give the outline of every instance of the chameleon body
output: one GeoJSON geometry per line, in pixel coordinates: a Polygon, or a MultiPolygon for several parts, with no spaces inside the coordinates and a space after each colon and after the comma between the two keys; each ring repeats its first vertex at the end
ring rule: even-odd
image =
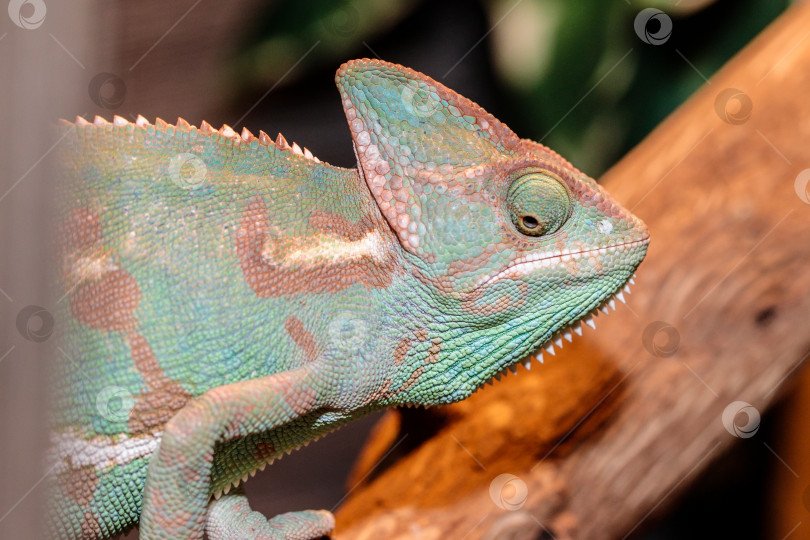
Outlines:
{"type": "Polygon", "coordinates": [[[603,189],[547,147],[520,138],[479,106],[420,73],[382,61],[360,60],[344,64],[335,75],[359,162],[357,170],[332,167],[283,139],[188,124],[123,120],[65,123],[61,150],[66,177],[59,247],[64,337],[55,377],[53,444],[49,454],[53,495],[48,520],[51,537],[106,539],[139,525],[141,538],[316,538],[331,531],[335,520],[327,511],[295,512],[267,519],[250,509],[239,484],[271,461],[364,414],[389,406],[446,404],[464,399],[494,377],[559,346],[623,289],[645,254],[649,236],[643,224],[612,199],[603,189]]]}

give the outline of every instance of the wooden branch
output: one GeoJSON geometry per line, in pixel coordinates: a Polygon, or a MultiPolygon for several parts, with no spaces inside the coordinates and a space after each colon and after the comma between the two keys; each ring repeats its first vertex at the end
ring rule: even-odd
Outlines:
{"type": "Polygon", "coordinates": [[[795,5],[604,177],[606,188],[650,225],[652,242],[628,305],[597,321],[598,332],[589,331],[529,373],[512,376],[463,403],[439,410],[387,417],[368,446],[354,477],[372,477],[353,491],[337,515],[337,539],[406,538],[538,538],[544,529],[557,538],[618,538],[643,528],[649,518],[665,507],[732,444],[759,444],[755,439],[736,438],[725,429],[720,417],[732,401],[746,401],[762,412],[779,392],[775,391],[810,349],[810,275],[807,252],[810,247],[810,207],[799,196],[808,197],[806,181],[795,182],[801,170],[810,167],[810,40],[805,39],[810,22],[810,2],[795,5]],[[398,440],[393,454],[406,454],[390,466],[374,464],[398,440]],[[494,479],[505,472],[518,478],[492,489],[494,479]],[[745,103],[731,97],[738,88],[753,105],[748,118],[745,103]]]}

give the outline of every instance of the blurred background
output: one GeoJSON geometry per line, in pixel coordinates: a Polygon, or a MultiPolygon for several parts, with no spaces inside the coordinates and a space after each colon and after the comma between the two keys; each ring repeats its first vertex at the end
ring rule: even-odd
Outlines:
{"type": "MultiPolygon", "coordinates": [[[[160,2],[76,1],[64,6],[53,1],[10,1],[8,18],[0,14],[0,119],[2,123],[0,213],[0,433],[6,434],[0,449],[6,488],[0,496],[0,531],[23,537],[27,518],[37,519],[29,489],[39,478],[33,453],[45,436],[40,428],[44,405],[41,379],[53,349],[47,339],[36,343],[21,338],[14,320],[26,305],[52,305],[47,292],[50,193],[53,175],[46,159],[55,141],[49,128],[58,117],[94,116],[175,120],[179,116],[198,126],[201,120],[275,134],[279,132],[333,165],[355,167],[349,133],[332,76],[344,60],[374,56],[422,71],[484,107],[521,136],[548,144],[590,176],[598,177],[711,77],[713,73],[791,4],[785,0],[476,0],[425,0],[193,1],[160,2]],[[665,17],[647,21],[640,32],[633,24],[644,7],[662,10],[665,17]]],[[[738,537],[769,538],[768,522],[781,495],[773,473],[782,466],[764,445],[737,445],[637,539],[738,537]]],[[[268,515],[306,507],[332,508],[343,498],[350,467],[376,417],[370,417],[278,462],[247,485],[256,508],[268,515]]],[[[792,435],[779,428],[802,400],[795,383],[763,418],[759,437],[775,446],[792,435]]],[[[810,513],[809,490],[804,503],[810,513]]]]}

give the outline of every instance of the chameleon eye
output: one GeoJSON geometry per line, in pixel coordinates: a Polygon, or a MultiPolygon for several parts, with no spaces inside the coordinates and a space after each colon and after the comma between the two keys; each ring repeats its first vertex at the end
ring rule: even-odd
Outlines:
{"type": "Polygon", "coordinates": [[[543,173],[530,173],[516,179],[510,187],[507,194],[506,203],[512,223],[521,234],[534,237],[538,237],[556,232],[565,222],[570,215],[571,205],[568,190],[558,179],[543,173]]]}

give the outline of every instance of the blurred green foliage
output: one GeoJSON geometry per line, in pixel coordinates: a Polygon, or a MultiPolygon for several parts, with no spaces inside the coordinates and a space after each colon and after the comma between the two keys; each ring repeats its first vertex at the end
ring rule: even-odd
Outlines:
{"type": "MultiPolygon", "coordinates": [[[[790,5],[789,0],[662,0],[658,1],[602,0],[490,0],[481,2],[489,31],[479,46],[488,48],[495,80],[481,82],[496,88],[501,118],[521,136],[539,140],[557,150],[590,175],[598,176],[648,133],[778,15],[790,5]],[[634,19],[643,8],[657,7],[672,19],[673,31],[664,44],[645,44],[634,31],[634,19]]],[[[273,3],[260,14],[235,65],[237,82],[266,88],[292,79],[292,67],[298,76],[326,63],[335,66],[348,58],[370,56],[374,53],[369,43],[382,38],[409,17],[425,16],[436,3],[425,0],[310,0],[273,3]]],[[[480,10],[458,10],[458,17],[474,17],[480,10]]],[[[447,70],[460,59],[450,58],[447,70]]],[[[440,73],[430,73],[441,81],[440,73]]],[[[413,41],[424,38],[414,34],[413,41]]]]}

